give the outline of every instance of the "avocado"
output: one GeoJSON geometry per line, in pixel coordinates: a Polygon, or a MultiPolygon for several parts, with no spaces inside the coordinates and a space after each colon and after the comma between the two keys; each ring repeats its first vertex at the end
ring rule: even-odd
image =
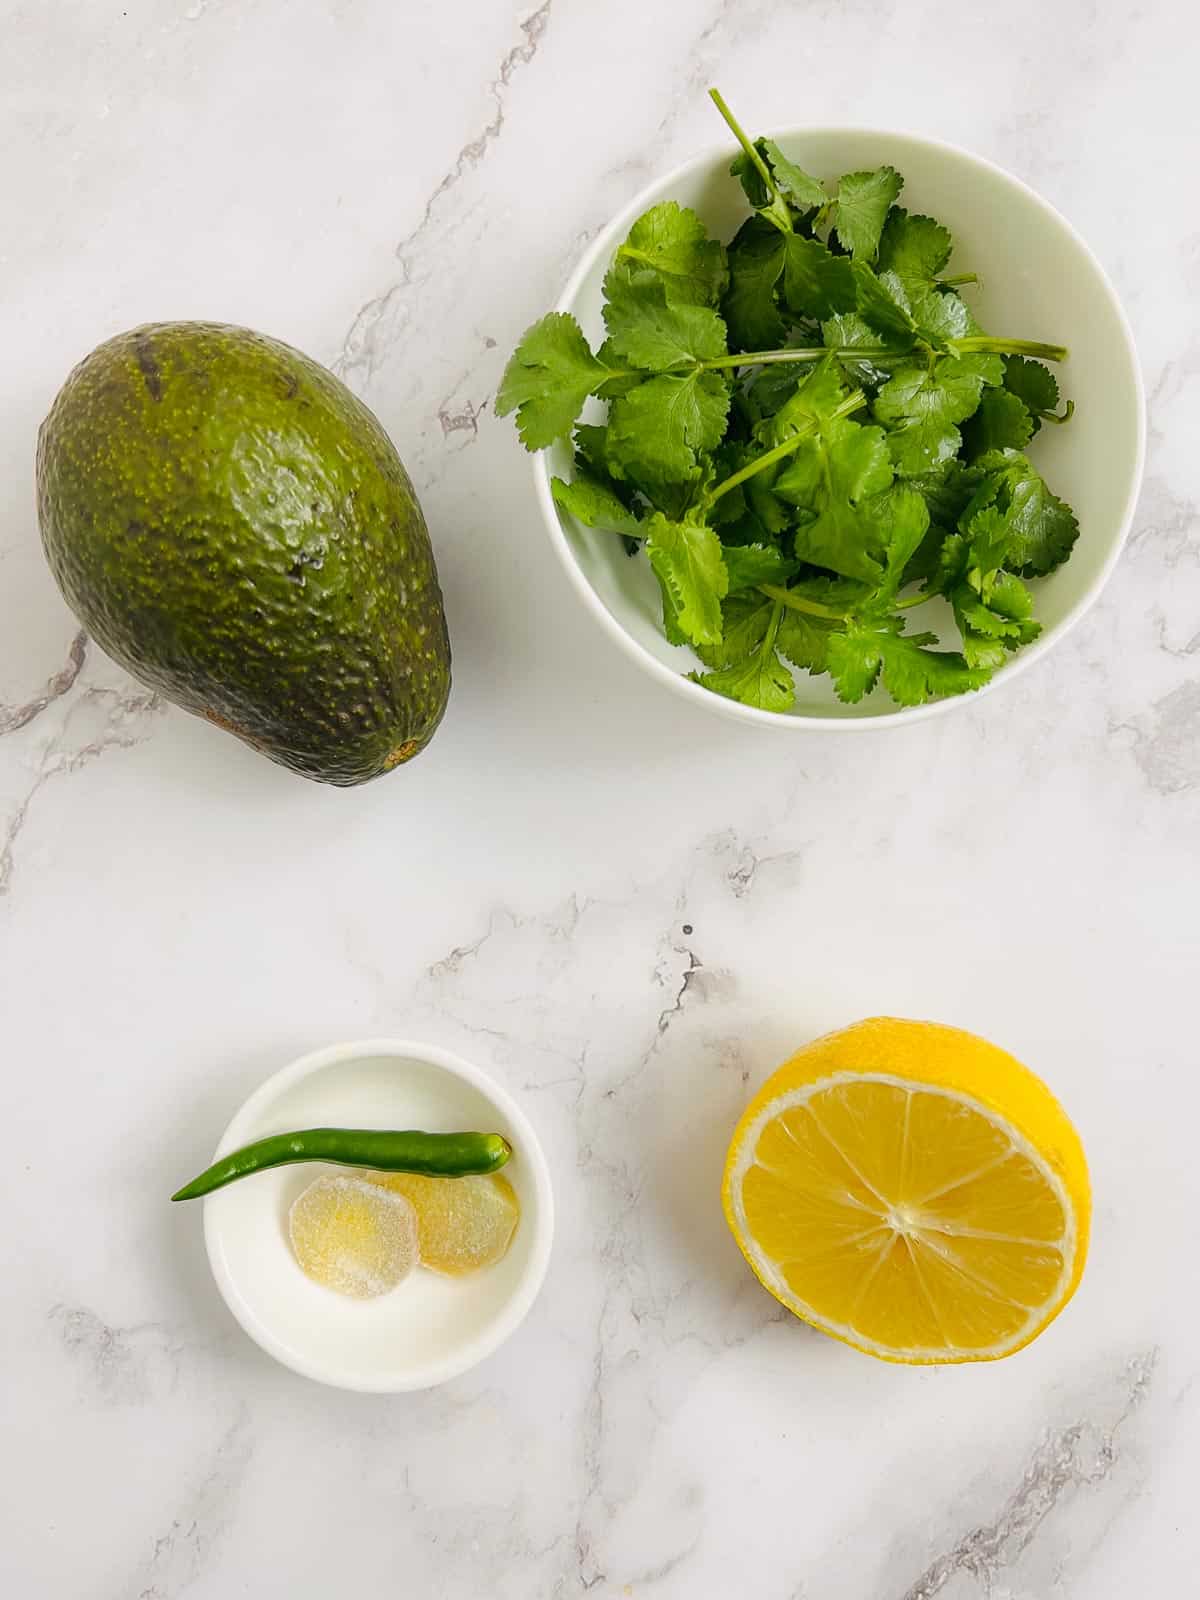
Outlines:
{"type": "Polygon", "coordinates": [[[38,517],[47,559],[68,603],[101,647],[139,680],[303,776],[337,785],[356,785],[388,771],[423,750],[442,717],[450,688],[450,649],[432,548],[415,492],[396,451],[374,415],[330,372],[284,343],[245,329],[212,323],[176,322],[145,325],[103,343],[69,375],[40,431],[37,461],[38,517]]]}

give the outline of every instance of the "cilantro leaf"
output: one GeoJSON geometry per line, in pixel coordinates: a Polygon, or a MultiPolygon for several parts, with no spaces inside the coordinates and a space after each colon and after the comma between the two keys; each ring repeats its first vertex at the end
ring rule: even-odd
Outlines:
{"type": "Polygon", "coordinates": [[[605,483],[580,472],[574,479],[568,482],[556,476],[551,479],[551,488],[554,500],[563,509],[589,527],[604,529],[637,538],[644,537],[644,530],[640,520],[605,483]]]}
{"type": "Polygon", "coordinates": [[[716,306],[728,281],[728,269],[725,250],[721,243],[708,237],[704,224],[695,212],[671,200],[652,207],[635,221],[625,241],[617,251],[616,262],[647,268],[661,275],[666,283],[668,298],[680,303],[716,306]]]}
{"type": "Polygon", "coordinates": [[[908,484],[922,494],[930,513],[931,523],[940,529],[943,536],[956,530],[961,516],[968,506],[985,474],[974,464],[968,466],[955,458],[933,472],[907,479],[908,484]]]}
{"type": "Polygon", "coordinates": [[[789,607],[785,607],[780,623],[776,641],[777,649],[797,667],[819,674],[828,670],[828,645],[837,624],[807,615],[789,607]]]}
{"type": "Polygon", "coordinates": [[[890,604],[907,578],[907,571],[930,526],[930,515],[925,500],[917,490],[903,484],[895,485],[876,499],[871,508],[871,513],[884,538],[886,557],[883,579],[876,600],[890,604]]]}
{"type": "Polygon", "coordinates": [[[984,475],[980,470],[955,458],[945,463],[936,471],[907,478],[905,484],[921,495],[929,512],[929,525],[926,535],[910,559],[903,578],[904,583],[929,580],[934,591],[939,587],[933,581],[946,540],[955,534],[959,519],[969,503],[984,475]]]}
{"type": "Polygon", "coordinates": [[[873,518],[865,514],[864,501],[891,485],[892,469],[886,437],[881,427],[860,425],[844,417],[822,424],[819,432],[802,443],[774,483],[775,492],[795,504],[808,516],[796,529],[795,555],[848,577],[876,581],[882,569],[872,549],[879,550],[880,531],[873,518]]]}
{"type": "Polygon", "coordinates": [[[1002,513],[1008,540],[1007,565],[1022,577],[1046,575],[1067,559],[1079,534],[1078,522],[1071,508],[1049,490],[1044,480],[1024,455],[1008,449],[979,457],[978,465],[987,474],[964,514],[968,523],[980,508],[994,506],[1002,513]]]}
{"type": "Polygon", "coordinates": [[[764,647],[738,665],[694,675],[694,680],[713,692],[763,710],[778,712],[787,712],[795,703],[795,683],[791,672],[780,660],[774,648],[764,647]]]}
{"type": "Polygon", "coordinates": [[[721,637],[713,643],[696,645],[696,653],[709,669],[719,670],[738,665],[760,649],[773,619],[775,602],[761,593],[730,594],[722,604],[723,627],[721,637]]]}
{"type": "Polygon", "coordinates": [[[615,373],[592,353],[575,318],[565,313],[550,313],[526,331],[507,365],[494,404],[498,416],[517,410],[517,429],[527,450],[541,449],[569,434],[588,396],[598,392],[615,373]]]}
{"type": "Polygon", "coordinates": [[[975,690],[987,683],[991,675],[990,668],[970,663],[961,653],[931,650],[918,642],[918,636],[901,636],[882,639],[883,684],[893,700],[901,706],[920,705],[932,700],[975,690]]]}
{"type": "MultiPolygon", "coordinates": [[[[773,141],[760,137],[754,141],[754,147],[770,173],[779,194],[802,214],[824,206],[828,197],[822,185],[787,158],[773,141]]],[[[771,211],[773,197],[758,168],[748,155],[743,153],[734,160],[729,170],[739,181],[752,207],[757,211],[771,211]]],[[[791,221],[780,216],[779,222],[791,221]]]]}
{"type": "Polygon", "coordinates": [[[826,202],[828,197],[822,184],[788,159],[773,141],[766,139],[756,140],[756,146],[772,172],[778,187],[791,204],[803,212],[822,207],[826,202]]]}
{"type": "Polygon", "coordinates": [[[792,234],[784,239],[785,250],[783,278],[785,303],[794,316],[823,320],[838,312],[851,311],[856,303],[855,281],[850,261],[834,254],[817,240],[792,234]]]}
{"type": "Polygon", "coordinates": [[[674,603],[676,624],[686,638],[694,644],[710,644],[719,640],[722,633],[721,601],[728,591],[728,577],[718,536],[707,524],[696,520],[670,521],[660,512],[654,512],[644,525],[647,541],[646,548],[652,567],[674,603]]]}
{"type": "Polygon", "coordinates": [[[777,292],[784,265],[786,242],[780,231],[755,215],[740,228],[729,249],[730,282],[722,307],[728,326],[731,345],[738,350],[760,350],[779,347],[783,341],[786,329],[778,307],[777,292]]]}
{"type": "Polygon", "coordinates": [[[881,389],[872,406],[874,416],[889,427],[889,444],[897,471],[906,477],[931,472],[956,455],[962,443],[957,424],[972,415],[979,405],[985,379],[980,373],[978,357],[942,357],[928,364],[918,361],[904,362],[881,389]]]}
{"type": "Polygon", "coordinates": [[[970,665],[961,653],[930,650],[931,634],[900,635],[898,619],[879,624],[853,624],[845,633],[832,635],[828,647],[829,667],[839,699],[855,704],[875,687],[881,675],[887,691],[899,705],[918,705],[933,699],[979,688],[989,679],[990,671],[970,665]]]}
{"type": "Polygon", "coordinates": [[[857,314],[876,334],[875,343],[881,342],[877,335],[883,335],[883,343],[893,343],[903,350],[911,350],[918,330],[909,309],[907,293],[901,281],[892,274],[881,277],[863,261],[853,265],[857,314]]]}
{"type": "Polygon", "coordinates": [[[678,609],[673,592],[659,573],[655,572],[661,598],[663,614],[663,632],[669,643],[675,646],[686,646],[691,643],[679,624],[678,617],[678,609]]]}
{"type": "Polygon", "coordinates": [[[1032,432],[1036,433],[1044,420],[1067,421],[1074,407],[1069,401],[1065,415],[1060,416],[1057,411],[1060,398],[1058,383],[1050,369],[1040,362],[1017,355],[1004,357],[1004,389],[1020,399],[1031,415],[1032,432]]]}
{"type": "Polygon", "coordinates": [[[878,269],[893,273],[910,295],[924,289],[930,289],[949,261],[952,249],[952,238],[948,230],[929,216],[910,213],[895,205],[888,215],[881,234],[878,252],[878,269]]]}
{"type": "Polygon", "coordinates": [[[1006,388],[988,389],[982,396],[978,411],[963,425],[962,434],[966,459],[972,460],[990,451],[1011,448],[1020,450],[1034,436],[1034,422],[1022,400],[1006,388]]]}
{"type": "Polygon", "coordinates": [[[776,496],[766,474],[751,477],[743,487],[750,510],[758,520],[766,534],[774,539],[784,535],[794,520],[794,512],[776,496]]]}
{"type": "MultiPolygon", "coordinates": [[[[920,288],[909,295],[909,306],[915,324],[921,336],[936,349],[946,349],[950,341],[978,331],[978,325],[965,301],[953,290],[940,291],[933,288],[920,288]]],[[[999,357],[989,357],[991,380],[996,385],[1002,383],[1003,367],[999,357]]],[[[899,287],[899,279],[892,279],[894,283],[899,287]]]]}
{"type": "Polygon", "coordinates": [[[846,703],[857,703],[876,686],[883,661],[878,631],[869,627],[852,627],[846,631],[835,634],[827,642],[826,661],[838,698],[846,703]]]}
{"type": "Polygon", "coordinates": [[[846,390],[836,364],[828,357],[798,379],[792,378],[792,393],[773,415],[756,429],[756,436],[773,445],[781,443],[801,429],[809,429],[812,424],[829,418],[846,395],[846,390]]]}
{"type": "Polygon", "coordinates": [[[727,354],[725,325],[716,312],[705,306],[670,302],[663,280],[654,273],[615,267],[607,274],[604,284],[606,299],[603,314],[609,337],[605,347],[618,360],[640,370],[655,373],[727,354]]]}
{"type": "Polygon", "coordinates": [[[638,484],[681,483],[694,478],[699,469],[698,454],[714,450],[723,438],[730,400],[728,386],[718,373],[696,370],[683,376],[663,375],[652,378],[612,402],[608,432],[608,452],[615,469],[638,484]]]}
{"type": "Polygon", "coordinates": [[[876,353],[858,359],[847,354],[839,355],[841,370],[859,386],[874,389],[882,386],[912,346],[914,336],[910,333],[900,336],[882,332],[868,323],[859,312],[838,313],[822,324],[822,340],[827,347],[850,351],[861,348],[877,352],[890,346],[892,353],[884,355],[876,353]]]}
{"type": "Polygon", "coordinates": [[[943,547],[933,585],[949,598],[963,641],[964,657],[973,666],[994,667],[1003,661],[1005,651],[1013,651],[1037,636],[1041,628],[1032,619],[1033,597],[1017,577],[1003,569],[1010,541],[1004,515],[993,506],[977,510],[970,519],[967,533],[949,536],[943,547]]]}
{"type": "Polygon", "coordinates": [[[899,172],[888,165],[871,171],[859,171],[844,175],[839,182],[832,213],[833,225],[839,240],[855,259],[871,260],[876,254],[887,214],[903,187],[903,179],[899,172]]]}
{"type": "Polygon", "coordinates": [[[606,426],[594,424],[579,424],[575,431],[576,458],[578,465],[591,476],[605,482],[621,497],[623,490],[611,481],[615,476],[608,452],[608,431],[606,426]]]}
{"type": "Polygon", "coordinates": [[[769,600],[743,601],[740,605],[736,599],[727,605],[727,626],[733,633],[736,644],[723,649],[723,663],[707,673],[694,675],[694,680],[716,693],[765,710],[785,712],[795,703],[795,685],[791,672],[779,659],[775,647],[783,607],[769,600]]]}
{"type": "Polygon", "coordinates": [[[729,594],[733,595],[764,583],[783,584],[796,568],[796,563],[788,560],[776,547],[759,544],[725,545],[723,553],[728,576],[729,594]]]}

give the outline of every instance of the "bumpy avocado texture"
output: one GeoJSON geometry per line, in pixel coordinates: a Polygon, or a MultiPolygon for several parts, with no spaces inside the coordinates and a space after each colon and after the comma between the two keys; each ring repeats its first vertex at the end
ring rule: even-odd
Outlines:
{"type": "Polygon", "coordinates": [[[371,412],[327,370],[287,345],[244,329],[204,322],[149,324],[103,343],[69,376],[39,434],[37,470],[39,520],[48,560],[70,606],[103,649],[143,682],[302,775],[341,786],[362,783],[410,759],[427,744],[443,714],[450,687],[450,649],[431,544],[414,490],[394,447],[371,412]]]}

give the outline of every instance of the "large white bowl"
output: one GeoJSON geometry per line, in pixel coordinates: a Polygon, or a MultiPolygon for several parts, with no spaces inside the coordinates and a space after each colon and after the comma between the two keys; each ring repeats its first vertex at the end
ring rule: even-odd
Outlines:
{"type": "MultiPolygon", "coordinates": [[[[1132,334],[1113,288],[1092,252],[1065,219],[1025,184],[988,161],[940,141],[876,129],[791,129],[773,136],[785,153],[821,179],[889,162],[906,178],[901,201],[910,211],[931,214],[950,228],[956,241],[951,272],[976,271],[982,284],[962,291],[988,332],[1068,345],[1071,359],[1057,370],[1064,395],[1076,400],[1077,412],[1067,427],[1043,426],[1029,450],[1052,489],[1074,507],[1082,531],[1068,563],[1034,585],[1042,635],[996,671],[990,686],[1006,681],[1050,650],[1096,599],[1120,552],[1131,521],[1143,468],[1145,434],[1143,390],[1132,334]]],[[[537,495],[552,541],[586,607],[627,654],[654,678],[709,709],[743,721],[789,728],[859,728],[908,722],[972,700],[968,694],[914,708],[897,708],[881,688],[854,706],[838,702],[828,677],[799,673],[796,706],[789,714],[762,711],[711,693],[685,677],[699,664],[690,651],[665,641],[657,584],[644,557],[627,557],[620,537],[584,526],[558,510],[550,491],[551,475],[572,476],[571,449],[563,442],[534,457],[537,495]]],[[[574,314],[594,344],[603,337],[601,282],[612,256],[637,215],[667,198],[696,209],[712,233],[728,241],[748,212],[739,186],[728,172],[733,146],[695,158],[648,186],[596,237],[574,270],[556,308],[574,314]]],[[[912,611],[913,626],[930,625],[950,649],[957,638],[947,606],[938,600],[912,611]]]]}
{"type": "Polygon", "coordinates": [[[547,1268],[553,1231],[553,1203],[547,1164],[533,1129],[508,1093],[474,1065],[438,1047],[383,1038],[333,1046],[297,1060],[263,1083],[236,1113],[217,1147],[215,1159],[260,1137],[319,1126],[497,1132],[509,1138],[514,1155],[503,1171],[518,1195],[522,1215],[509,1250],[499,1264],[455,1279],[419,1268],[391,1292],[371,1301],[346,1298],[309,1280],[297,1264],[288,1242],[287,1219],[292,1200],[321,1172],[350,1170],[305,1163],[264,1171],[217,1191],[204,1200],[204,1228],[209,1258],[218,1287],[243,1329],[274,1358],[311,1379],[347,1389],[381,1393],[425,1389],[464,1373],[494,1351],[521,1324],[540,1288],[547,1268]]]}

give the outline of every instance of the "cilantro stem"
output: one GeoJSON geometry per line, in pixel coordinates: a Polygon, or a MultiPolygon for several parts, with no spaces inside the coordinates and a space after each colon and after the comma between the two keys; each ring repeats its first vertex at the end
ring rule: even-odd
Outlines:
{"type": "Polygon", "coordinates": [[[776,599],[759,656],[760,662],[765,664],[774,650],[783,612],[783,607],[780,601],[776,599]]]}
{"type": "Polygon", "coordinates": [[[760,592],[775,601],[778,606],[785,606],[796,611],[828,620],[843,622],[847,620],[846,614],[812,601],[808,601],[785,588],[770,584],[758,585],[760,592]]]}
{"type": "Polygon", "coordinates": [[[791,213],[786,199],[779,188],[774,176],[761,154],[742,128],[718,89],[712,86],[709,90],[710,97],[764,184],[770,203],[758,209],[758,213],[773,224],[781,233],[788,234],[792,233],[791,213]]]}
{"type": "Polygon", "coordinates": [[[1021,354],[1053,361],[1065,361],[1068,356],[1067,347],[1027,340],[995,338],[984,335],[976,335],[946,341],[954,355],[971,353],[1010,354],[1021,354]]]}
{"type": "Polygon", "coordinates": [[[936,280],[939,287],[954,287],[964,285],[973,285],[979,282],[977,274],[971,272],[962,274],[942,277],[936,280]]]}
{"type": "Polygon", "coordinates": [[[1065,411],[1061,414],[1050,411],[1041,410],[1035,413],[1040,419],[1057,425],[1061,425],[1069,421],[1075,410],[1075,402],[1069,398],[1065,404],[1065,411]]]}
{"type": "Polygon", "coordinates": [[[724,369],[783,362],[816,362],[832,354],[847,359],[897,358],[897,352],[887,347],[822,346],[788,348],[772,351],[747,352],[704,360],[698,364],[703,369],[724,369]]]}
{"type": "Polygon", "coordinates": [[[866,397],[861,390],[855,390],[824,418],[813,417],[786,440],[753,460],[710,490],[701,503],[705,510],[718,499],[754,475],[794,452],[810,434],[817,430],[823,420],[833,421],[856,410],[866,403],[866,397]]]}
{"type": "Polygon", "coordinates": [[[773,176],[759,152],[741,126],[719,90],[711,86],[708,92],[710,97],[745,153],[761,177],[769,193],[776,199],[781,198],[773,176]]]}

